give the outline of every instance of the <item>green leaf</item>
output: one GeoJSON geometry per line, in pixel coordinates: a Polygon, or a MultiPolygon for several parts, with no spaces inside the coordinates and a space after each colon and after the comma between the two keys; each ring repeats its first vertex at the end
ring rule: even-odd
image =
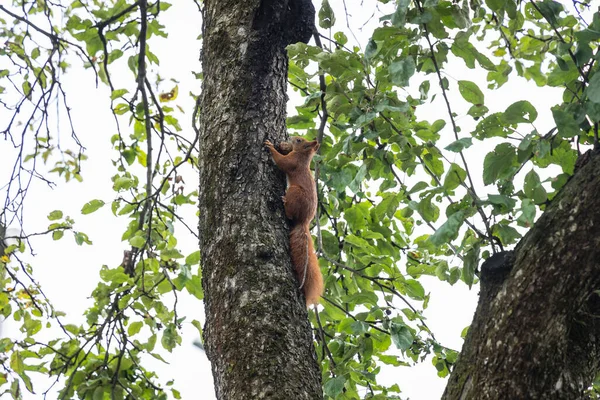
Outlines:
{"type": "Polygon", "coordinates": [[[506,4],[506,0],[485,0],[486,5],[492,10],[492,11],[497,12],[501,11],[505,6],[506,4]]]}
{"type": "Polygon", "coordinates": [[[111,94],[111,100],[114,100],[118,98],[123,96],[123,95],[128,93],[128,90],[126,89],[116,89],[118,90],[114,90],[111,94]]]}
{"type": "Polygon", "coordinates": [[[402,365],[401,361],[399,360],[398,356],[388,355],[379,354],[378,356],[379,360],[385,364],[389,365],[398,366],[402,365]]]}
{"type": "Polygon", "coordinates": [[[416,280],[412,279],[409,279],[402,283],[406,292],[408,296],[416,300],[423,300],[425,296],[425,291],[422,285],[416,280]]]}
{"type": "Polygon", "coordinates": [[[397,0],[397,7],[391,18],[392,25],[396,27],[403,27],[405,23],[408,10],[408,5],[409,7],[410,0],[397,0]]]}
{"type": "MultiPolygon", "coordinates": [[[[156,353],[149,353],[151,356],[160,361],[164,363],[165,364],[169,364],[160,354],[156,353]]],[[[164,340],[164,336],[163,334],[163,338],[164,340]]],[[[163,345],[164,347],[164,344],[163,345]]]]}
{"type": "Polygon", "coordinates": [[[570,138],[575,136],[581,133],[579,125],[575,120],[573,114],[565,111],[558,106],[552,107],[552,113],[559,133],[562,137],[566,138],[570,138]]]}
{"type": "Polygon", "coordinates": [[[194,319],[194,320],[191,321],[192,325],[197,328],[200,337],[202,338],[203,336],[203,330],[200,322],[199,321],[194,319]]]}
{"type": "Polygon", "coordinates": [[[487,154],[484,160],[483,175],[483,180],[485,185],[489,185],[501,179],[508,179],[516,169],[517,163],[517,157],[516,150],[510,143],[503,143],[495,147],[494,151],[487,154]]]}
{"type": "Polygon", "coordinates": [[[23,93],[27,99],[31,100],[32,98],[32,87],[30,82],[26,80],[22,82],[22,89],[23,93]]]}
{"type": "Polygon", "coordinates": [[[116,50],[111,51],[107,59],[107,63],[110,64],[114,61],[118,59],[124,55],[123,51],[119,49],[114,49],[116,50]]]}
{"type": "Polygon", "coordinates": [[[570,84],[570,83],[579,79],[579,72],[573,61],[569,58],[565,61],[563,58],[561,62],[559,62],[559,68],[553,68],[548,76],[547,82],[548,86],[561,87],[570,84]]]}
{"type": "Polygon", "coordinates": [[[499,88],[507,82],[511,72],[514,70],[506,61],[502,60],[498,66],[494,66],[494,70],[490,71],[488,74],[487,79],[490,83],[488,86],[490,89],[499,88]]]}
{"type": "Polygon", "coordinates": [[[355,319],[353,318],[347,317],[349,318],[343,318],[337,325],[337,332],[341,332],[352,333],[352,325],[355,321],[355,319]]]}
{"type": "Polygon", "coordinates": [[[113,186],[113,190],[117,191],[130,189],[134,184],[134,180],[128,177],[118,177],[114,182],[113,186]]]}
{"type": "Polygon", "coordinates": [[[495,206],[499,206],[500,213],[505,213],[509,212],[513,210],[516,204],[515,200],[507,196],[501,195],[490,194],[487,201],[495,206]]]}
{"type": "Polygon", "coordinates": [[[593,56],[593,51],[591,47],[586,43],[579,43],[575,52],[574,55],[577,62],[577,66],[581,67],[585,65],[593,56]]]}
{"type": "Polygon", "coordinates": [[[354,247],[358,249],[361,249],[368,253],[375,253],[375,251],[369,243],[365,240],[355,235],[351,234],[347,235],[344,239],[345,242],[350,244],[354,247]]]}
{"type": "Polygon", "coordinates": [[[505,124],[502,120],[503,113],[494,113],[484,118],[483,120],[479,122],[474,132],[472,132],[472,135],[481,140],[492,137],[501,137],[506,138],[511,131],[505,127],[505,124]]]}
{"type": "Polygon", "coordinates": [[[588,86],[585,91],[588,98],[592,103],[600,104],[600,72],[596,72],[591,78],[588,86]]]}
{"type": "Polygon", "coordinates": [[[144,324],[144,323],[140,321],[136,321],[131,323],[130,324],[127,332],[129,337],[133,336],[140,332],[144,324]]]}
{"type": "Polygon", "coordinates": [[[368,332],[369,326],[369,325],[362,321],[353,321],[350,326],[351,330],[351,332],[355,335],[362,335],[368,332]]]}
{"type": "Polygon", "coordinates": [[[312,116],[302,115],[297,115],[286,118],[286,125],[290,128],[297,129],[301,129],[312,128],[315,124],[312,116]]]}
{"type": "Polygon", "coordinates": [[[335,41],[341,45],[345,45],[348,41],[348,39],[346,35],[342,32],[336,32],[335,34],[334,32],[334,37],[335,41]]]}
{"type": "MultiPolygon", "coordinates": [[[[346,210],[344,214],[346,220],[350,227],[355,230],[362,229],[366,227],[369,210],[370,206],[365,202],[359,202],[361,203],[356,203],[348,208],[346,210]]],[[[377,211],[379,216],[382,220],[385,215],[385,210],[381,209],[377,211]]],[[[395,212],[395,208],[391,212],[390,216],[395,212]]]]}
{"type": "Polygon", "coordinates": [[[439,214],[439,208],[432,202],[433,194],[421,199],[416,208],[419,213],[425,221],[430,222],[434,222],[438,220],[439,214]]]}
{"type": "Polygon", "coordinates": [[[148,339],[148,342],[145,344],[144,348],[150,352],[154,350],[156,344],[157,338],[156,334],[152,334],[148,339]]]}
{"type": "Polygon", "coordinates": [[[32,383],[30,377],[23,372],[18,374],[20,375],[19,376],[23,381],[24,382],[27,389],[30,393],[34,393],[32,383]]]}
{"type": "Polygon", "coordinates": [[[536,213],[536,208],[534,204],[528,199],[523,199],[521,206],[521,213],[517,219],[518,224],[529,228],[533,225],[536,213]]]}
{"type": "Polygon", "coordinates": [[[173,324],[169,324],[165,330],[163,331],[163,335],[161,341],[162,347],[170,352],[175,348],[175,346],[181,343],[181,338],[173,324]]]}
{"type": "Polygon", "coordinates": [[[31,317],[30,313],[26,313],[24,317],[24,322],[23,327],[25,330],[28,336],[32,336],[34,335],[41,330],[42,326],[41,321],[37,319],[31,317]]]}
{"type": "MultiPolygon", "coordinates": [[[[391,219],[398,208],[401,200],[401,196],[393,193],[386,193],[382,194],[383,200],[374,208],[374,212],[378,220],[383,220],[386,216],[391,219]]],[[[362,219],[363,224],[366,217],[369,205],[365,203],[358,211],[362,219]]],[[[349,210],[353,210],[355,206],[352,206],[349,210]]]]}
{"type": "Polygon", "coordinates": [[[113,110],[114,110],[114,113],[118,115],[122,115],[129,111],[129,107],[127,104],[121,103],[115,106],[113,110]]]}
{"type": "Polygon", "coordinates": [[[407,193],[407,194],[411,194],[416,193],[425,189],[429,187],[429,186],[430,185],[423,181],[418,181],[407,193]]]}
{"type": "Polygon", "coordinates": [[[372,38],[368,43],[366,47],[364,55],[365,59],[370,60],[377,54],[379,50],[377,44],[372,38]]]}
{"type": "Polygon", "coordinates": [[[489,111],[488,107],[484,105],[474,105],[468,110],[467,114],[471,116],[476,120],[488,113],[489,111]]]}
{"type": "Polygon", "coordinates": [[[105,201],[94,199],[96,200],[92,200],[84,205],[81,211],[82,214],[86,215],[94,212],[105,205],[105,201]]]}
{"type": "Polygon", "coordinates": [[[122,215],[127,215],[138,209],[138,205],[136,204],[125,204],[119,211],[117,215],[121,216],[122,215]]]}
{"type": "MultiPolygon", "coordinates": [[[[568,141],[560,139],[553,141],[552,148],[548,142],[547,149],[542,148],[536,152],[535,163],[541,167],[545,167],[551,164],[556,164],[560,166],[565,173],[572,174],[573,172],[575,163],[577,159],[577,152],[568,141]]],[[[540,141],[540,143],[547,142],[545,141],[540,141]]]]}
{"type": "Polygon", "coordinates": [[[563,10],[562,4],[553,0],[544,0],[541,2],[536,2],[537,7],[546,20],[552,24],[553,26],[557,26],[560,19],[560,14],[563,10]]]}
{"type": "Polygon", "coordinates": [[[538,114],[536,109],[529,101],[523,100],[514,103],[508,107],[504,113],[503,118],[504,121],[511,124],[524,123],[531,123],[535,121],[538,114]]]}
{"type": "Polygon", "coordinates": [[[459,89],[460,93],[465,100],[475,105],[480,105],[484,104],[484,95],[477,85],[473,82],[465,80],[458,81],[459,89]]]}
{"type": "Polygon", "coordinates": [[[330,5],[328,0],[323,0],[318,14],[319,22],[319,26],[324,29],[328,29],[332,27],[335,23],[335,16],[333,11],[330,5]]]}
{"type": "Polygon", "coordinates": [[[18,379],[14,379],[11,384],[10,391],[11,394],[13,399],[20,399],[21,397],[20,381],[18,379]]]}
{"type": "Polygon", "coordinates": [[[402,87],[408,86],[410,77],[412,77],[416,71],[416,67],[414,59],[410,56],[406,56],[400,60],[394,62],[390,64],[389,69],[389,74],[390,80],[393,84],[397,86],[402,87]]]}
{"type": "Polygon", "coordinates": [[[592,29],[584,29],[582,30],[574,33],[575,36],[580,43],[587,43],[596,41],[600,40],[600,30],[596,31],[592,29]]]}
{"type": "Polygon", "coordinates": [[[78,335],[81,331],[80,327],[76,326],[78,325],[70,324],[66,324],[68,325],[64,325],[64,326],[66,330],[74,335],[78,335]]]}
{"type": "Polygon", "coordinates": [[[141,236],[134,236],[129,239],[129,244],[132,246],[140,249],[144,247],[147,241],[145,237],[141,236]]]}
{"type": "Polygon", "coordinates": [[[449,145],[445,147],[445,149],[454,152],[458,153],[465,149],[470,147],[472,144],[472,139],[470,138],[462,138],[453,142],[449,145]]]}
{"type": "Polygon", "coordinates": [[[50,212],[47,218],[51,221],[61,219],[63,216],[63,212],[60,210],[55,210],[51,212],[50,212]]]}
{"type": "Polygon", "coordinates": [[[456,164],[452,162],[444,180],[443,186],[446,190],[451,191],[457,188],[466,178],[466,172],[463,168],[456,164]]]}
{"type": "Polygon", "coordinates": [[[124,273],[122,268],[109,269],[104,266],[100,271],[100,276],[105,282],[109,282],[113,283],[120,284],[127,282],[131,278],[126,274],[124,273]]]}
{"type": "Polygon", "coordinates": [[[451,12],[453,21],[459,29],[464,29],[470,26],[471,22],[469,18],[469,7],[462,7],[462,8],[457,5],[452,5],[451,12]]]}
{"type": "Polygon", "coordinates": [[[547,193],[542,185],[539,177],[537,173],[532,169],[525,177],[524,184],[524,191],[526,196],[534,201],[535,204],[540,204],[544,203],[547,199],[547,193]]]}
{"type": "Polygon", "coordinates": [[[93,393],[92,400],[103,400],[104,398],[104,387],[102,386],[98,386],[94,391],[93,393]]]}
{"type": "Polygon", "coordinates": [[[176,249],[165,249],[160,252],[161,259],[166,260],[175,259],[185,257],[176,249]]]}
{"type": "Polygon", "coordinates": [[[73,232],[76,243],[81,246],[84,243],[91,245],[92,243],[87,236],[88,235],[82,232],[73,232]]]}
{"type": "Polygon", "coordinates": [[[464,257],[464,262],[462,272],[462,278],[465,283],[470,287],[472,286],[474,280],[475,272],[478,266],[479,261],[480,243],[476,242],[466,253],[464,257]]]}
{"type": "Polygon", "coordinates": [[[492,234],[498,237],[503,245],[506,246],[515,243],[522,235],[514,228],[508,225],[503,223],[499,223],[492,227],[492,234]]]}
{"type": "Polygon", "coordinates": [[[185,283],[185,287],[188,292],[195,297],[200,300],[203,300],[204,296],[203,295],[203,290],[200,277],[199,275],[193,275],[192,279],[190,279],[185,283]]]}
{"type": "Polygon", "coordinates": [[[458,232],[463,223],[464,223],[465,215],[464,211],[458,211],[448,217],[447,221],[438,228],[434,234],[429,237],[429,241],[436,247],[440,246],[445,243],[449,243],[453,240],[458,236],[458,232]]]}
{"type": "Polygon", "coordinates": [[[477,50],[476,48],[469,40],[471,34],[470,32],[460,31],[456,35],[451,48],[452,53],[458,57],[462,58],[468,68],[472,69],[475,68],[475,60],[481,65],[481,67],[489,71],[495,71],[496,67],[490,60],[489,58],[477,50]]]}
{"type": "Polygon", "coordinates": [[[162,295],[170,292],[173,290],[173,287],[169,281],[165,279],[166,280],[161,281],[156,287],[157,292],[162,295]]]}
{"type": "Polygon", "coordinates": [[[413,335],[410,330],[406,325],[400,323],[392,322],[390,331],[393,343],[399,350],[405,351],[411,347],[414,340],[413,335]]]}
{"type": "Polygon", "coordinates": [[[594,103],[590,101],[586,101],[585,104],[585,108],[587,115],[588,115],[592,122],[599,122],[600,120],[600,103],[594,103]]]}
{"type": "Polygon", "coordinates": [[[10,361],[10,366],[13,371],[19,374],[23,373],[25,368],[22,356],[21,357],[21,352],[17,351],[15,351],[11,354],[10,361]]]}
{"type": "Polygon", "coordinates": [[[326,395],[331,397],[334,399],[342,393],[346,380],[346,378],[342,375],[341,375],[327,381],[323,386],[323,390],[326,395]]]}
{"type": "Polygon", "coordinates": [[[194,265],[199,264],[201,256],[200,257],[200,252],[199,250],[192,253],[186,257],[185,262],[186,265],[194,265]]]}
{"type": "Polygon", "coordinates": [[[349,183],[348,187],[352,192],[357,193],[359,192],[362,184],[367,173],[367,166],[364,162],[358,170],[353,180],[349,183]]]}

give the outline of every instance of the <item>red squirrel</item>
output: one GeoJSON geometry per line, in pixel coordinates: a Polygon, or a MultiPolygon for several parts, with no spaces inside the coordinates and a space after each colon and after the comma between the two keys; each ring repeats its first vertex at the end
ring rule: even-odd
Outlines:
{"type": "Polygon", "coordinates": [[[310,142],[300,137],[292,137],[290,142],[284,142],[279,147],[281,151],[290,153],[283,154],[275,148],[273,144],[268,140],[264,143],[268,148],[277,166],[286,173],[288,185],[286,193],[282,198],[284,203],[286,216],[291,222],[290,240],[291,256],[297,278],[304,293],[307,306],[318,303],[324,287],[323,281],[309,228],[309,224],[315,216],[317,205],[317,195],[315,183],[309,167],[311,160],[319,147],[319,143],[315,141],[310,142]]]}

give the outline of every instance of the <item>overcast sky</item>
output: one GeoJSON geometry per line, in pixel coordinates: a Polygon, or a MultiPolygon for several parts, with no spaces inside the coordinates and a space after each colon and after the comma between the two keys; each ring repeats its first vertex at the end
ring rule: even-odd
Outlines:
{"type": "MultiPolygon", "coordinates": [[[[76,129],[89,157],[82,170],[83,183],[73,182],[66,184],[57,179],[58,187],[52,190],[40,182],[33,184],[26,206],[25,233],[45,231],[48,225],[47,214],[59,208],[76,220],[76,229],[88,234],[94,245],[78,247],[68,235],[57,243],[46,237],[32,239],[36,258],[26,257],[33,264],[34,274],[57,309],[68,313],[63,319],[69,323],[84,323],[83,312],[93,303],[89,298],[99,278],[98,272],[103,263],[112,267],[121,263],[123,251],[130,246],[120,241],[127,220],[114,218],[108,206],[90,215],[80,215],[81,206],[94,198],[110,203],[114,197],[110,178],[116,172],[110,160],[117,158],[108,139],[116,132],[115,122],[110,112],[109,91],[104,85],[96,89],[91,71],[83,71],[77,61],[63,78],[69,98],[76,129]]],[[[193,1],[175,1],[173,7],[161,16],[161,21],[167,28],[169,39],[152,40],[153,51],[160,57],[160,76],[178,80],[180,97],[176,102],[187,110],[192,110],[192,101],[186,97],[189,92],[199,93],[200,84],[189,71],[199,71],[199,42],[195,40],[200,32],[199,15],[193,1]]],[[[179,297],[178,314],[188,317],[183,326],[183,344],[171,354],[162,354],[170,365],[165,365],[149,356],[145,362],[147,368],[156,370],[163,383],[173,378],[184,399],[214,399],[210,366],[203,352],[191,344],[197,337],[197,331],[189,322],[194,319],[203,320],[203,303],[184,294],[179,297]]],[[[477,299],[477,287],[470,291],[461,281],[452,287],[434,278],[422,277],[421,281],[427,291],[432,293],[429,308],[424,312],[429,326],[443,345],[460,351],[462,344],[459,333],[470,323],[477,299]]],[[[539,132],[547,132],[553,125],[549,107],[560,102],[561,90],[537,88],[533,83],[511,77],[511,81],[499,90],[486,93],[486,105],[493,111],[501,111],[517,100],[529,100],[539,111],[536,126],[539,132]]],[[[399,383],[405,398],[428,400],[439,398],[445,386],[445,380],[438,378],[430,361],[413,368],[387,368],[377,378],[383,384],[399,383]]],[[[374,2],[346,1],[352,31],[363,47],[378,23],[378,16],[370,18],[374,2]]],[[[485,89],[485,73],[467,69],[462,61],[451,58],[453,64],[444,71],[455,89],[457,80],[466,79],[479,83],[480,88],[485,89]]],[[[481,182],[481,168],[483,157],[489,149],[474,141],[475,145],[466,152],[481,197],[486,191],[481,182]]],[[[466,112],[470,106],[454,90],[451,96],[464,137],[475,125],[466,112]]],[[[437,101],[418,110],[418,117],[432,121],[441,118],[448,119],[439,95],[437,101]]],[[[8,142],[0,141],[0,152],[9,157],[0,157],[0,188],[6,181],[14,151],[8,142]]],[[[341,0],[330,0],[338,19],[334,31],[344,30],[351,41],[353,36],[348,30],[341,0]]],[[[187,255],[197,248],[196,239],[181,228],[178,232],[180,250],[187,255]]],[[[115,81],[131,88],[131,74],[125,69],[121,72],[113,69],[115,81]]],[[[14,338],[22,337],[16,323],[4,322],[2,333],[14,338]]],[[[34,387],[38,395],[26,395],[25,399],[38,399],[47,386],[44,379],[34,379],[34,387]]],[[[180,121],[187,137],[192,138],[191,112],[180,121]]],[[[196,173],[190,170],[183,173],[189,190],[197,184],[196,173]]],[[[68,144],[69,130],[61,127],[59,140],[68,144]]],[[[455,139],[447,126],[444,132],[448,144],[455,139]]],[[[196,226],[193,208],[187,214],[192,226],[196,226]]],[[[424,79],[417,75],[411,82],[416,86],[424,79]]],[[[437,82],[430,75],[432,91],[437,89],[437,82]]],[[[161,90],[168,91],[172,85],[166,81],[161,90]]],[[[296,96],[290,95],[292,101],[298,101],[296,96]]]]}

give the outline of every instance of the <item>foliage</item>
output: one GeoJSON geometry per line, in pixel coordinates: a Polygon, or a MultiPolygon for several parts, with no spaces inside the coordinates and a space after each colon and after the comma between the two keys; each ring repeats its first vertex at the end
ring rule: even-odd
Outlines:
{"type": "MultiPolygon", "coordinates": [[[[314,230],[327,287],[321,308],[311,314],[324,380],[324,394],[329,398],[398,398],[401,387],[380,385],[376,378],[383,367],[409,365],[430,356],[439,376],[447,376],[458,353],[438,343],[422,315],[430,297],[418,279],[426,274],[450,283],[476,284],[479,259],[515,244],[573,172],[578,153],[597,141],[600,116],[600,76],[598,72],[600,11],[587,20],[589,2],[515,1],[371,0],[384,13],[364,48],[351,43],[341,27],[344,9],[324,0],[317,15],[324,34],[315,37],[315,45],[289,45],[289,83],[305,100],[288,119],[288,127],[323,143],[316,164],[320,204],[314,230]],[[536,129],[539,113],[534,104],[515,96],[515,102],[504,110],[495,109],[492,92],[518,76],[535,85],[562,88],[564,101],[551,109],[555,127],[544,133],[536,129]],[[446,70],[450,64],[487,72],[487,86],[470,80],[454,80],[446,70]],[[419,110],[436,100],[438,116],[424,120],[419,110]],[[466,161],[478,151],[487,151],[481,166],[466,161]],[[464,120],[454,109],[467,108],[464,120]],[[462,132],[468,121],[475,127],[462,132]]],[[[178,217],[180,208],[194,206],[197,193],[182,186],[180,169],[196,165],[197,120],[201,110],[189,110],[196,138],[182,136],[176,84],[161,94],[155,89],[162,79],[148,67],[160,65],[151,45],[153,39],[168,36],[168,29],[158,21],[171,4],[144,0],[76,1],[62,8],[48,1],[13,0],[12,5],[0,5],[0,35],[5,43],[0,52],[5,60],[0,69],[0,100],[8,116],[2,132],[19,149],[14,170],[7,183],[5,207],[0,216],[0,238],[5,239],[0,307],[2,315],[19,321],[26,340],[0,339],[5,372],[0,373],[0,389],[20,399],[23,388],[32,392],[32,372],[53,376],[61,386],[60,398],[167,398],[165,385],[139,362],[144,353],[160,359],[156,342],[169,351],[181,343],[181,321],[168,293],[187,292],[202,300],[198,252],[184,256],[178,249],[177,235],[197,234],[178,217]],[[66,324],[64,315],[54,309],[33,277],[35,268],[22,260],[32,235],[49,234],[57,241],[70,231],[78,245],[92,245],[87,234],[75,230],[76,221],[61,209],[50,213],[48,231],[10,237],[5,228],[20,224],[29,182],[51,182],[39,165],[67,181],[82,179],[83,144],[71,124],[73,149],[58,145],[47,122],[52,109],[70,118],[70,109],[60,79],[70,68],[88,67],[112,93],[110,100],[119,129],[109,139],[117,153],[112,195],[88,201],[80,211],[89,214],[109,204],[114,215],[129,221],[121,239],[129,244],[121,265],[103,266],[84,326],[66,324]],[[52,323],[62,327],[62,336],[39,342],[40,332],[52,323]],[[117,85],[112,70],[128,70],[132,74],[128,84],[117,85]]]]}
{"type": "MultiPolygon", "coordinates": [[[[514,245],[572,173],[579,150],[597,141],[598,122],[596,88],[600,13],[596,12],[590,25],[559,2],[473,1],[400,1],[384,2],[388,14],[382,16],[364,51],[349,44],[344,32],[335,32],[325,45],[290,45],[290,83],[307,99],[288,120],[288,126],[320,139],[322,152],[317,167],[320,186],[317,238],[328,289],[321,309],[312,317],[321,330],[318,349],[322,362],[326,394],[332,398],[358,398],[365,392],[369,398],[393,398],[401,390],[397,385],[386,387],[377,384],[377,375],[383,365],[403,365],[430,356],[441,377],[447,375],[458,353],[439,344],[427,326],[421,312],[410,303],[421,302],[424,309],[429,298],[418,279],[427,274],[453,284],[460,279],[470,286],[477,280],[477,265],[491,253],[514,245]],[[494,109],[493,96],[486,90],[499,88],[516,75],[541,86],[564,87],[563,103],[552,107],[555,127],[546,133],[536,129],[538,110],[529,101],[518,99],[504,110],[494,109]],[[451,63],[461,63],[469,69],[483,68],[487,73],[487,89],[470,80],[455,80],[445,71],[451,63]],[[438,110],[445,109],[445,118],[423,120],[418,109],[438,97],[438,110]],[[464,107],[459,97],[468,105],[466,114],[476,127],[463,134],[455,110],[464,107]],[[471,148],[488,149],[481,168],[466,160],[471,148]],[[325,85],[306,67],[317,63],[325,85]],[[323,118],[329,122],[329,131],[321,129],[323,118]]],[[[331,16],[319,21],[322,28],[330,29],[331,16]]],[[[323,8],[319,16],[330,13],[323,8]]]]}
{"type": "MultiPolygon", "coordinates": [[[[149,68],[160,63],[149,43],[153,38],[168,36],[158,17],[170,7],[169,3],[140,1],[74,2],[62,8],[53,3],[15,0],[12,5],[0,6],[2,29],[0,34],[8,44],[0,50],[7,61],[0,72],[2,101],[6,113],[12,115],[3,131],[20,151],[15,161],[15,171],[8,182],[6,204],[0,224],[7,226],[18,221],[24,207],[24,197],[31,179],[51,182],[40,170],[42,163],[64,180],[82,180],[81,163],[85,159],[84,148],[73,127],[72,139],[76,149],[61,147],[48,123],[53,107],[70,122],[70,110],[61,81],[62,75],[72,68],[84,67],[94,71],[97,78],[111,89],[110,103],[117,122],[117,132],[107,137],[115,151],[113,190],[105,199],[92,199],[79,210],[85,216],[109,204],[113,215],[129,220],[121,237],[131,248],[125,251],[122,264],[102,267],[98,284],[92,295],[95,304],[85,313],[86,323],[80,326],[66,323],[64,314],[54,309],[32,276],[33,268],[22,259],[31,235],[4,236],[11,244],[4,250],[1,305],[2,315],[20,321],[25,340],[0,339],[7,372],[0,374],[1,388],[17,400],[24,389],[33,392],[30,374],[37,372],[56,378],[61,399],[143,398],[167,399],[167,389],[174,398],[180,398],[177,390],[159,383],[155,374],[144,367],[141,361],[144,353],[163,361],[158,346],[169,351],[181,343],[180,330],[184,318],[176,313],[177,292],[185,291],[202,300],[198,252],[187,255],[179,253],[175,225],[198,237],[196,231],[188,228],[178,215],[179,209],[196,205],[197,190],[186,190],[179,169],[196,164],[194,149],[196,140],[184,137],[178,118],[182,111],[176,104],[178,89],[175,81],[165,93],[155,92],[162,79],[149,68]],[[54,324],[62,328],[61,336],[47,341],[37,341],[46,321],[46,329],[54,324]],[[112,70],[129,69],[131,77],[126,85],[115,86],[112,70]],[[16,123],[23,117],[25,124],[16,123]]],[[[92,245],[86,233],[74,231],[75,220],[61,210],[50,212],[48,231],[54,240],[60,240],[71,230],[77,245],[92,245]]]]}

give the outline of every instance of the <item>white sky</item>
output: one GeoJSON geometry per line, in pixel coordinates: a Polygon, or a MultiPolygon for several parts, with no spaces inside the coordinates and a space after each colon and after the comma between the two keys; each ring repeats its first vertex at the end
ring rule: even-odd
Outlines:
{"type": "MultiPolygon", "coordinates": [[[[117,131],[109,107],[109,90],[102,85],[96,90],[91,72],[82,70],[77,62],[63,79],[69,98],[76,129],[89,157],[82,170],[83,183],[73,182],[66,184],[57,179],[58,187],[52,191],[40,182],[34,184],[28,196],[25,226],[26,233],[45,231],[48,225],[46,217],[52,210],[61,209],[76,220],[76,229],[87,233],[94,246],[76,246],[68,233],[58,242],[42,237],[31,240],[37,255],[32,261],[35,276],[56,308],[67,313],[63,321],[80,324],[84,321],[83,313],[92,303],[89,297],[99,278],[98,271],[103,264],[114,266],[120,264],[123,252],[129,245],[120,241],[126,220],[112,217],[110,205],[114,195],[110,176],[116,173],[110,161],[116,157],[108,139],[117,131]],[[103,199],[108,205],[95,213],[85,216],[78,214],[81,207],[91,199],[103,199]]],[[[152,40],[151,45],[161,62],[160,73],[163,78],[179,80],[179,104],[187,110],[192,110],[192,101],[186,97],[189,92],[199,93],[200,84],[189,71],[199,71],[199,43],[195,40],[200,32],[199,15],[193,2],[176,2],[173,7],[161,17],[161,23],[167,26],[168,40],[152,40]]],[[[189,322],[194,319],[203,320],[203,303],[181,293],[177,312],[188,317],[182,328],[183,344],[171,354],[162,354],[170,365],[165,365],[148,356],[146,367],[156,370],[163,383],[173,378],[184,399],[214,399],[210,366],[203,352],[191,344],[197,337],[197,331],[189,322]]],[[[434,278],[424,277],[419,280],[432,295],[425,315],[429,326],[443,345],[459,350],[462,345],[460,333],[471,321],[477,298],[477,288],[470,290],[460,282],[453,287],[434,278]]],[[[536,106],[539,113],[536,126],[543,134],[554,125],[548,108],[560,102],[561,90],[537,88],[534,83],[511,77],[511,81],[498,90],[486,93],[486,105],[493,111],[502,111],[513,102],[526,99],[536,106]]],[[[414,400],[439,398],[445,386],[445,380],[438,378],[430,361],[411,368],[401,367],[384,369],[377,379],[384,384],[398,383],[403,391],[403,396],[414,400]]],[[[486,87],[484,72],[467,69],[462,61],[452,58],[452,65],[445,70],[452,86],[451,99],[465,138],[475,123],[466,113],[470,106],[458,95],[456,80],[466,79],[477,82],[482,89],[486,87]]],[[[355,2],[347,1],[353,31],[364,47],[378,21],[376,17],[359,30],[371,15],[372,2],[366,2],[363,9],[355,2]]],[[[465,151],[481,197],[485,192],[481,182],[482,157],[491,149],[474,140],[474,146],[465,151]]],[[[435,103],[423,106],[418,111],[418,117],[432,121],[440,118],[447,119],[445,107],[438,96],[435,103]]],[[[0,159],[0,186],[4,183],[12,161],[12,146],[3,140],[0,144],[0,154],[10,154],[0,159]]],[[[179,248],[187,255],[197,248],[196,239],[178,227],[179,248]]],[[[351,41],[353,36],[348,33],[341,0],[330,0],[337,17],[336,30],[345,30],[351,41]]],[[[14,338],[21,337],[16,324],[10,320],[4,323],[2,333],[14,338]]],[[[43,378],[33,380],[37,395],[26,394],[25,399],[38,399],[47,386],[43,378]]],[[[198,178],[192,170],[183,175],[189,191],[196,187],[198,178]]],[[[188,139],[194,137],[189,121],[191,113],[179,120],[188,139]]],[[[116,82],[128,83],[132,78],[127,71],[119,76],[113,66],[116,82]]],[[[443,144],[455,141],[448,123],[443,133],[443,144]]],[[[196,225],[194,210],[189,210],[188,216],[191,227],[196,225]]],[[[430,75],[432,93],[438,88],[434,77],[430,75]]],[[[69,132],[66,127],[62,132],[64,142],[68,141],[69,132]]],[[[423,80],[416,75],[412,80],[415,87],[423,80]]],[[[170,90],[171,84],[167,82],[161,90],[170,90]]],[[[126,122],[121,128],[127,133],[126,122]]],[[[293,114],[293,107],[289,107],[289,113],[293,114]]]]}

